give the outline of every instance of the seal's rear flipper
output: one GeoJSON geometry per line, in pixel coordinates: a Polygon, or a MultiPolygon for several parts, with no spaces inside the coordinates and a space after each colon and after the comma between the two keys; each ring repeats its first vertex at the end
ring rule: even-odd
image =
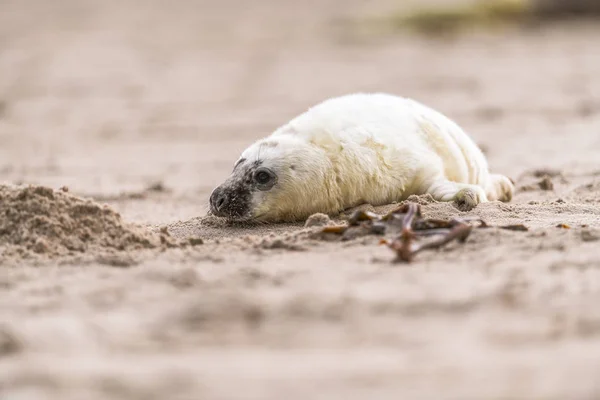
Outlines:
{"type": "Polygon", "coordinates": [[[460,183],[450,181],[444,178],[443,178],[436,181],[428,188],[427,193],[431,194],[434,200],[446,202],[453,201],[459,210],[464,211],[468,211],[474,208],[480,203],[487,202],[488,199],[484,190],[480,186],[460,183]]]}
{"type": "Polygon", "coordinates": [[[512,198],[515,190],[513,182],[507,177],[503,175],[499,174],[490,174],[490,186],[487,191],[487,195],[489,200],[498,200],[504,202],[509,202],[512,198]]]}

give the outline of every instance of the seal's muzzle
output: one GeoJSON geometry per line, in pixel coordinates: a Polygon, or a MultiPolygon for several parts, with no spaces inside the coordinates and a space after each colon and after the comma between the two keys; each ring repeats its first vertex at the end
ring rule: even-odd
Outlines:
{"type": "Polygon", "coordinates": [[[228,201],[228,196],[221,189],[221,187],[217,187],[212,193],[209,199],[211,212],[215,215],[220,216],[225,216],[221,214],[221,210],[226,209],[228,201]]]}
{"type": "Polygon", "coordinates": [[[209,201],[211,213],[216,216],[223,217],[233,220],[249,219],[251,212],[251,191],[249,187],[242,182],[230,181],[221,185],[214,189],[210,197],[209,201]]]}

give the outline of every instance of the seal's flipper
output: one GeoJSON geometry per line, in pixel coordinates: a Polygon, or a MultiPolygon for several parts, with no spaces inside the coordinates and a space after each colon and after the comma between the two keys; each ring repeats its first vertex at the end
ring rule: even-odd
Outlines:
{"type": "Polygon", "coordinates": [[[445,202],[454,201],[459,209],[462,211],[468,211],[474,208],[480,203],[487,202],[488,199],[484,190],[480,186],[453,182],[446,179],[441,179],[436,181],[428,188],[427,193],[431,194],[435,200],[445,202]]]}
{"type": "Polygon", "coordinates": [[[499,174],[490,174],[490,186],[486,192],[487,196],[489,200],[498,200],[504,202],[509,202],[512,198],[515,190],[514,185],[509,178],[503,175],[499,174]]]}

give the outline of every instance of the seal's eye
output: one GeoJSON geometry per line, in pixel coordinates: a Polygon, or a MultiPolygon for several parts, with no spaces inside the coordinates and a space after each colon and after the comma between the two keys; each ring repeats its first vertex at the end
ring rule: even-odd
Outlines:
{"type": "Polygon", "coordinates": [[[277,176],[267,168],[258,168],[254,174],[254,178],[255,182],[259,185],[259,189],[264,190],[268,190],[272,188],[275,184],[277,180],[277,176]]]}
{"type": "Polygon", "coordinates": [[[268,183],[270,179],[270,175],[266,172],[265,171],[261,171],[257,173],[255,177],[256,181],[260,184],[264,184],[268,183]]]}

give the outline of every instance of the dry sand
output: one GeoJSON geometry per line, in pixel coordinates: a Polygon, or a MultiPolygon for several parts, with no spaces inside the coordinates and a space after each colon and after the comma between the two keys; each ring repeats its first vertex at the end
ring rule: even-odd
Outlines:
{"type": "Polygon", "coordinates": [[[0,399],[390,399],[600,399],[600,58],[598,25],[567,23],[520,31],[473,32],[441,41],[402,35],[364,37],[344,29],[347,18],[381,13],[396,7],[393,1],[328,0],[192,1],[170,2],[125,0],[121,2],[6,0],[0,3],[0,180],[14,184],[0,187],[0,399]],[[393,254],[372,236],[344,242],[318,241],[303,233],[303,225],[238,226],[205,216],[209,191],[227,176],[239,151],[309,106],[328,97],[356,91],[383,91],[414,97],[442,111],[463,125],[485,150],[493,170],[511,175],[519,189],[511,204],[487,203],[464,215],[448,204],[423,204],[425,217],[480,216],[491,224],[526,224],[530,231],[475,230],[466,243],[420,254],[411,265],[391,264],[393,254]]]}

